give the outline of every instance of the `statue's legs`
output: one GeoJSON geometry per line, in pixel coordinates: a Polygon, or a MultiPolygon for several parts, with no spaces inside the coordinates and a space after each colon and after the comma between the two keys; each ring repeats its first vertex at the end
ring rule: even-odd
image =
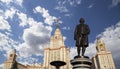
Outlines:
{"type": "Polygon", "coordinates": [[[77,47],[78,56],[80,56],[80,53],[81,47],[77,47]]]}
{"type": "Polygon", "coordinates": [[[83,57],[85,52],[86,48],[86,47],[83,46],[82,49],[82,55],[83,57]]]}

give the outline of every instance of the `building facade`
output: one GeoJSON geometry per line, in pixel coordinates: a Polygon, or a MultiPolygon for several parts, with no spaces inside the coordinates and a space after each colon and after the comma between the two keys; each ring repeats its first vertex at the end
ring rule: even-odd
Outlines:
{"type": "MultiPolygon", "coordinates": [[[[17,62],[18,69],[57,69],[55,67],[50,65],[50,62],[60,60],[58,61],[62,61],[66,62],[66,65],[60,68],[61,69],[73,69],[71,68],[70,59],[70,50],[67,48],[66,47],[64,43],[63,37],[59,28],[58,26],[55,31],[53,36],[51,36],[50,41],[50,46],[49,47],[44,49],[44,63],[39,65],[31,64],[33,65],[27,65],[19,64],[21,63],[17,62]]],[[[4,65],[3,69],[10,69],[13,63],[16,59],[17,55],[16,54],[16,50],[14,50],[9,56],[8,60],[4,63],[4,65]]]]}
{"type": "Polygon", "coordinates": [[[96,43],[97,47],[96,45],[97,53],[92,59],[93,61],[93,69],[115,69],[115,65],[113,60],[111,52],[107,50],[105,44],[101,39],[97,39],[97,45],[96,43]]]}

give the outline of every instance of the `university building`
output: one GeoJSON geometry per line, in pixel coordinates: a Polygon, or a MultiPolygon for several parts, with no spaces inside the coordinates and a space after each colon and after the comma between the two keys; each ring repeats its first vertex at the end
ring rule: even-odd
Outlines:
{"type": "Polygon", "coordinates": [[[115,69],[115,66],[111,52],[107,50],[105,44],[101,39],[97,39],[97,42],[96,47],[97,51],[96,55],[92,58],[93,64],[93,68],[91,69],[115,69]]]}
{"type": "MultiPolygon", "coordinates": [[[[62,61],[66,62],[66,65],[61,67],[60,69],[73,69],[70,67],[72,67],[70,63],[70,49],[69,49],[65,46],[62,34],[59,28],[60,27],[56,27],[56,29],[53,36],[51,36],[50,41],[50,47],[44,49],[44,63],[43,64],[35,65],[36,64],[29,65],[25,65],[18,63],[20,62],[17,63],[18,69],[57,69],[55,67],[50,65],[50,62],[60,60],[58,61],[62,61]]],[[[16,51],[15,49],[9,56],[8,60],[4,63],[4,65],[3,69],[10,69],[15,60],[16,56],[17,58],[16,51]]]]}

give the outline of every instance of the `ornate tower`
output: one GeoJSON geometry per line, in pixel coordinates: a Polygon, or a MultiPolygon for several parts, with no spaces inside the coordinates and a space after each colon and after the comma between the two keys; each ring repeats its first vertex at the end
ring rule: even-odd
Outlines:
{"type": "Polygon", "coordinates": [[[62,61],[66,62],[67,64],[59,69],[71,69],[70,66],[71,66],[70,63],[70,50],[67,48],[66,47],[64,43],[63,37],[60,30],[59,26],[57,24],[56,29],[53,36],[51,36],[50,41],[50,47],[49,48],[45,48],[44,51],[44,65],[45,69],[54,69],[56,68],[52,66],[51,67],[50,62],[59,60],[62,61]]]}
{"type": "Polygon", "coordinates": [[[97,39],[97,43],[96,50],[97,48],[97,53],[92,59],[95,67],[93,68],[96,69],[115,69],[115,67],[114,62],[112,57],[111,52],[106,49],[105,44],[101,39],[97,39]]]}
{"type": "Polygon", "coordinates": [[[2,69],[10,69],[13,63],[16,59],[17,55],[16,54],[16,50],[14,48],[14,51],[10,54],[8,59],[4,64],[4,68],[2,69]]]}
{"type": "Polygon", "coordinates": [[[59,28],[60,27],[57,27],[53,36],[51,36],[50,41],[50,48],[59,48],[61,46],[66,46],[64,44],[63,37],[59,28]]]}
{"type": "Polygon", "coordinates": [[[105,43],[101,40],[99,39],[97,39],[97,44],[96,48],[98,52],[106,51],[105,43]]]}

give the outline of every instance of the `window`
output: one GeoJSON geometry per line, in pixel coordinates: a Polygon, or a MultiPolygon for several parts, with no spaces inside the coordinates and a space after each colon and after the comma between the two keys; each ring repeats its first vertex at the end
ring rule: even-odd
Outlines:
{"type": "Polygon", "coordinates": [[[10,54],[10,57],[14,56],[12,55],[14,54],[10,54]]]}

